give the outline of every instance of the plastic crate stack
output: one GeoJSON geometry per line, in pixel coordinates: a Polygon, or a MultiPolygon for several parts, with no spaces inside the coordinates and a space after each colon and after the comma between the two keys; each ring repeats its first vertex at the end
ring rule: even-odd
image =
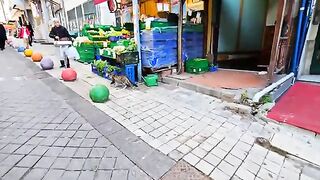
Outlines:
{"type": "Polygon", "coordinates": [[[151,30],[146,30],[142,31],[141,36],[141,56],[142,66],[145,67],[155,69],[159,69],[164,67],[168,67],[177,64],[177,28],[175,27],[171,28],[170,26],[166,28],[154,28],[151,30]]]}
{"type": "Polygon", "coordinates": [[[187,32],[183,32],[183,51],[184,55],[188,60],[191,59],[203,57],[203,50],[204,46],[203,41],[203,32],[199,32],[185,31],[187,32]]]}

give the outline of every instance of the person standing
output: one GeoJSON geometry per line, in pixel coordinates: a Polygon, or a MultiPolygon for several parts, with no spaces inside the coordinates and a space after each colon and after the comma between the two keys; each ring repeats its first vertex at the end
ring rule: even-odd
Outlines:
{"type": "Polygon", "coordinates": [[[26,26],[25,23],[21,28],[19,34],[19,36],[18,37],[22,39],[23,39],[27,49],[29,49],[29,40],[30,32],[26,26]]]}
{"type": "Polygon", "coordinates": [[[2,52],[5,48],[5,43],[7,40],[6,31],[4,26],[1,22],[0,25],[0,49],[2,52]]]}
{"type": "Polygon", "coordinates": [[[29,38],[29,45],[32,46],[34,34],[34,31],[32,26],[30,22],[29,22],[27,26],[27,30],[28,29],[30,33],[29,38]]]}
{"type": "MultiPolygon", "coordinates": [[[[50,34],[49,32],[49,37],[54,39],[56,41],[71,41],[71,37],[67,29],[61,25],[59,20],[55,18],[53,21],[54,27],[52,27],[50,34]]],[[[60,58],[61,68],[67,66],[68,69],[70,67],[70,63],[68,58],[66,54],[66,52],[69,47],[69,45],[61,45],[59,51],[60,49],[60,58]]]]}

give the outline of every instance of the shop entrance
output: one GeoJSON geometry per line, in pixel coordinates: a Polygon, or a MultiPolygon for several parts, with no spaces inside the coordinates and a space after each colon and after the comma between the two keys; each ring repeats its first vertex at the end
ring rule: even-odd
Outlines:
{"type": "MultiPolygon", "coordinates": [[[[220,17],[218,37],[216,41],[218,47],[215,53],[217,53],[215,63],[221,68],[257,71],[266,71],[270,63],[271,53],[274,42],[275,31],[276,29],[277,13],[279,4],[279,0],[220,0],[220,13],[215,15],[220,17]]],[[[283,32],[278,32],[281,36],[279,41],[283,40],[287,41],[290,33],[290,29],[283,29],[283,32]]],[[[286,48],[282,48],[282,44],[286,47],[287,43],[279,43],[280,48],[285,55],[286,48]]],[[[278,56],[281,56],[279,51],[278,56]]]]}

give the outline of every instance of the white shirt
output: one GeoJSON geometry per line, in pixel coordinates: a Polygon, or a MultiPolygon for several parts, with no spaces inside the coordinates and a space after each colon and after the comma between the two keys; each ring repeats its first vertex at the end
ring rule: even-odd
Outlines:
{"type": "Polygon", "coordinates": [[[23,28],[23,32],[24,30],[23,34],[23,38],[26,39],[28,38],[27,31],[27,29],[25,28],[23,28]]]}

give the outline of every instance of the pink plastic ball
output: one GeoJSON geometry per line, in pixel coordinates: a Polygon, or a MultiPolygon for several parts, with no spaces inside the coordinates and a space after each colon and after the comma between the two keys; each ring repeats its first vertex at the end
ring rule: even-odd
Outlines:
{"type": "Polygon", "coordinates": [[[75,81],[77,79],[77,75],[76,71],[71,68],[66,68],[68,69],[63,70],[61,76],[64,81],[75,81]]]}

